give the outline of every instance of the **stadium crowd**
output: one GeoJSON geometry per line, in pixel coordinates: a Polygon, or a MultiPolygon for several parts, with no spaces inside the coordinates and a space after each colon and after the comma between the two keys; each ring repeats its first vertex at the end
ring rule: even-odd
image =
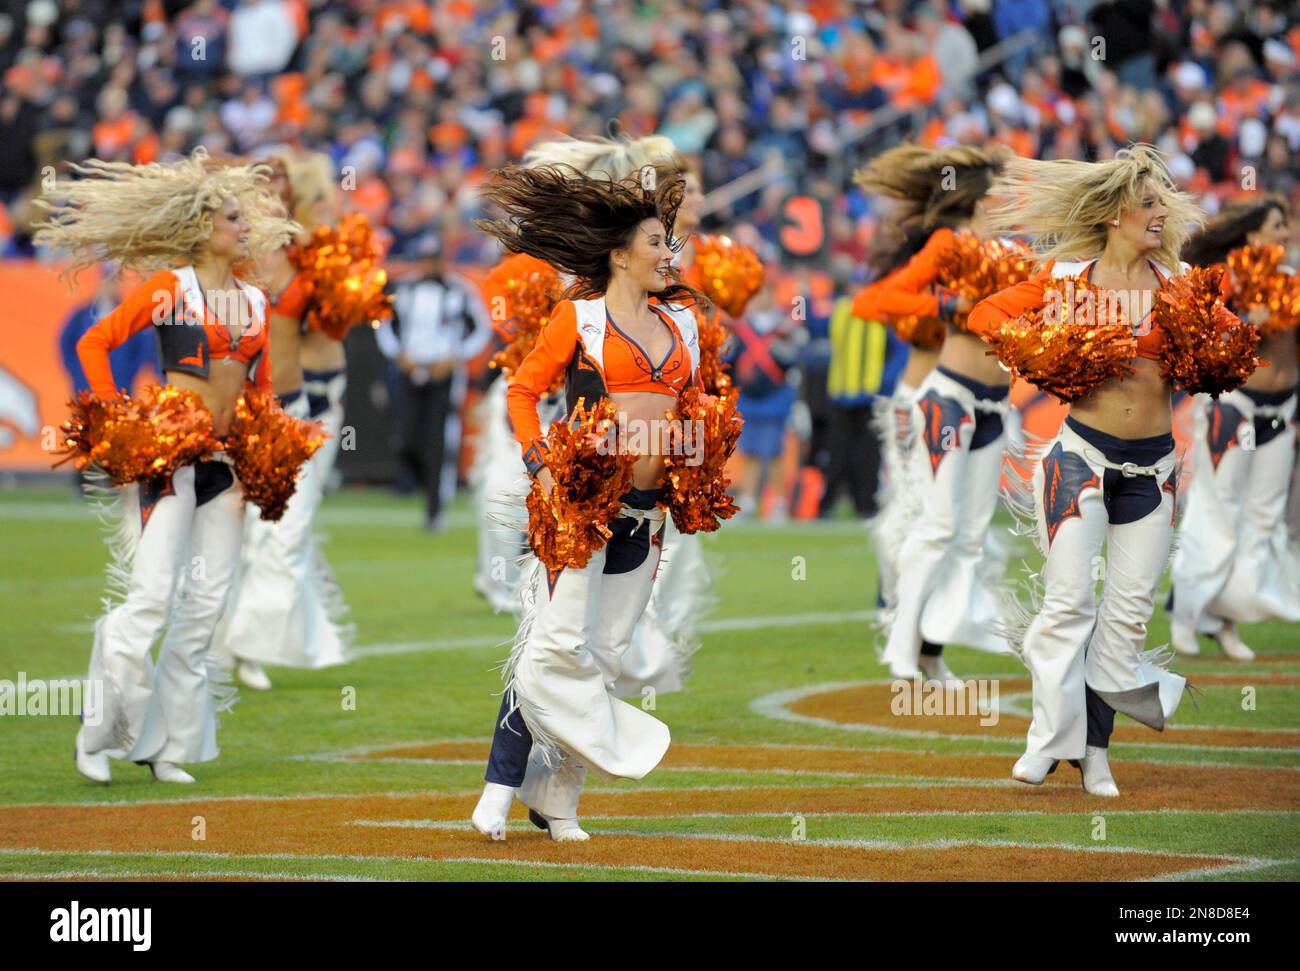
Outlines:
{"type": "MultiPolygon", "coordinates": [[[[138,162],[174,159],[201,144],[213,154],[265,155],[287,146],[327,152],[341,172],[345,210],[365,211],[399,246],[435,227],[449,262],[486,267],[497,258],[495,243],[472,227],[481,211],[475,190],[486,174],[549,135],[664,134],[698,162],[706,194],[768,165],[777,173],[707,213],[702,229],[722,228],[757,247],[778,276],[777,301],[802,291],[811,298],[803,363],[805,398],[824,414],[833,302],[862,281],[878,214],[847,179],[857,162],[906,136],[927,145],[998,142],[1037,158],[1105,159],[1131,140],[1153,143],[1209,212],[1246,188],[1281,191],[1300,208],[1300,13],[1280,0],[737,0],[499,2],[495,0],[17,0],[0,19],[0,252],[11,259],[35,256],[27,231],[41,178],[87,156],[138,162]],[[793,191],[821,201],[825,238],[805,267],[781,245],[783,206],[793,191]]],[[[894,369],[860,368],[877,384],[841,390],[839,405],[859,409],[894,369]]]]}

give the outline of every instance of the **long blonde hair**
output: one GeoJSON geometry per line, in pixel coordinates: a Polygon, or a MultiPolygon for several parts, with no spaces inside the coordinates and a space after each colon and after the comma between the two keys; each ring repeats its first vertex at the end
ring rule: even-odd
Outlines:
{"type": "Polygon", "coordinates": [[[328,156],[320,153],[309,153],[290,157],[287,161],[288,176],[292,190],[294,202],[293,216],[309,233],[318,227],[316,222],[310,218],[310,212],[316,200],[326,200],[332,215],[337,208],[338,190],[333,163],[328,156]]]}
{"type": "Polygon", "coordinates": [[[640,171],[647,165],[662,169],[666,168],[686,173],[690,168],[688,162],[667,136],[651,135],[635,139],[592,138],[580,140],[568,137],[535,145],[524,154],[523,165],[528,168],[557,165],[567,166],[587,176],[615,181],[620,181],[640,171]]]}
{"type": "Polygon", "coordinates": [[[853,180],[864,192],[897,200],[902,204],[894,217],[906,229],[928,233],[941,226],[952,228],[972,217],[976,203],[985,196],[1010,153],[1002,148],[987,150],[972,146],[954,146],[936,149],[908,143],[883,152],[854,174],[853,180]]]}
{"type": "Polygon", "coordinates": [[[1108,237],[1108,225],[1125,211],[1141,204],[1144,180],[1150,178],[1167,210],[1161,245],[1153,259],[1174,274],[1180,269],[1180,252],[1193,231],[1204,221],[1205,213],[1188,194],[1179,190],[1154,146],[1137,144],[1118,151],[1113,159],[1096,162],[1016,159],[1009,161],[991,191],[1001,201],[986,214],[989,225],[997,231],[1033,234],[1041,266],[1052,260],[1077,261],[1094,259],[1104,251],[1108,237]]]}
{"type": "Polygon", "coordinates": [[[85,268],[109,259],[143,273],[191,264],[212,234],[214,217],[228,197],[234,197],[250,224],[249,247],[252,260],[285,244],[299,227],[278,215],[279,203],[268,189],[269,169],[263,165],[214,164],[201,147],[188,157],[174,163],[138,165],[93,159],[70,167],[81,178],[59,181],[47,195],[34,201],[48,216],[35,226],[34,243],[66,254],[71,262],[64,272],[74,276],[85,268]]]}

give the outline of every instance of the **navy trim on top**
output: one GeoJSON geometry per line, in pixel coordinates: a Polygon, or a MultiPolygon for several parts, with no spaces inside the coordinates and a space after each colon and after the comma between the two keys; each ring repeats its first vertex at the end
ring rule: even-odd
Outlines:
{"type": "Polygon", "coordinates": [[[616,323],[606,307],[607,323],[621,336],[635,346],[652,366],[651,380],[661,380],[663,368],[671,358],[677,347],[677,336],[674,328],[666,317],[656,308],[650,305],[650,309],[660,315],[662,321],[669,331],[672,342],[668,351],[658,365],[654,365],[652,356],[633,338],[621,329],[616,323]]]}

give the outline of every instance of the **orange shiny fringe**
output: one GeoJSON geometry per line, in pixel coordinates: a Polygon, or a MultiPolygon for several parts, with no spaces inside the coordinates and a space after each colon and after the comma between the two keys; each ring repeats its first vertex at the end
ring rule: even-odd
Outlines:
{"type": "Polygon", "coordinates": [[[676,527],[681,533],[712,532],[719,528],[721,521],[733,517],[739,508],[727,491],[730,481],[726,471],[727,463],[736,448],[743,421],[736,409],[738,396],[718,397],[690,387],[681,395],[677,412],[681,428],[699,428],[703,434],[691,436],[691,440],[702,445],[702,454],[691,455],[685,448],[670,448],[666,457],[664,482],[668,508],[676,527]]]}
{"type": "Polygon", "coordinates": [[[722,351],[731,332],[715,311],[706,312],[699,307],[695,308],[698,331],[699,358],[698,371],[701,384],[706,393],[729,398],[738,394],[722,358],[722,351]]]}
{"type": "Polygon", "coordinates": [[[747,303],[762,286],[764,275],[763,265],[754,249],[739,243],[724,235],[700,235],[695,238],[695,255],[689,276],[698,280],[699,288],[711,301],[734,319],[742,316],[747,303]]]}
{"type": "Polygon", "coordinates": [[[1169,282],[1157,295],[1154,311],[1155,324],[1164,330],[1160,372],[1166,381],[1180,386],[1189,393],[1205,393],[1214,396],[1241,386],[1260,363],[1256,355],[1260,334],[1248,323],[1239,319],[1224,306],[1221,293],[1223,269],[1194,267],[1169,282]]]}
{"type": "Polygon", "coordinates": [[[631,488],[636,456],[608,447],[618,411],[612,401],[604,398],[589,410],[580,398],[569,420],[553,422],[546,436],[546,464],[554,480],[554,489],[548,493],[535,480],[526,501],[529,515],[529,542],[536,556],[548,570],[585,567],[594,551],[601,549],[612,534],[607,524],[620,513],[623,495],[631,488]]]}
{"type": "Polygon", "coordinates": [[[80,472],[96,465],[117,487],[168,475],[222,446],[213,435],[212,415],[195,392],[164,385],[150,385],[135,398],[98,399],[87,390],[69,402],[71,416],[62,425],[63,442],[56,453],[64,456],[55,466],[71,461],[80,472]]]}
{"type": "Polygon", "coordinates": [[[1133,374],[1131,363],[1137,352],[1137,342],[1124,315],[1115,308],[1115,320],[1107,310],[1108,292],[1092,286],[1081,277],[1051,278],[1045,285],[1043,307],[1009,320],[986,338],[998,359],[1016,378],[1021,378],[1068,404],[1087,394],[1109,379],[1133,374]]]}
{"type": "Polygon", "coordinates": [[[1243,246],[1228,253],[1227,266],[1231,272],[1237,303],[1248,311],[1260,307],[1269,309],[1269,321],[1258,329],[1263,336],[1270,336],[1296,328],[1300,323],[1300,276],[1284,272],[1279,269],[1285,248],[1280,245],[1268,246],[1243,246]]]}
{"type": "Polygon", "coordinates": [[[361,324],[377,326],[380,321],[392,315],[392,297],[384,292],[388,273],[380,266],[381,250],[366,216],[360,213],[346,215],[337,227],[320,226],[305,246],[290,249],[290,256],[303,280],[311,299],[307,317],[310,326],[336,340],[342,340],[351,327],[361,324]]]}
{"type": "MultiPolygon", "coordinates": [[[[504,281],[495,281],[498,292],[505,297],[510,316],[503,326],[497,327],[498,332],[507,343],[489,362],[490,367],[498,369],[509,378],[531,351],[539,335],[548,322],[562,291],[562,285],[558,272],[552,267],[546,265],[544,269],[532,269],[516,275],[503,270],[509,274],[504,281]]],[[[563,383],[562,376],[548,393],[555,392],[563,383]]]]}
{"type": "MultiPolygon", "coordinates": [[[[949,289],[975,303],[1002,290],[1029,279],[1034,273],[1034,255],[1031,249],[1021,241],[993,239],[983,240],[971,232],[963,231],[955,234],[952,244],[936,259],[936,274],[939,281],[949,289]]],[[[965,328],[965,315],[960,315],[954,323],[965,328]]]]}
{"type": "Polygon", "coordinates": [[[245,500],[258,506],[262,520],[276,522],[282,517],[288,502],[295,492],[301,467],[321,447],[328,436],[318,422],[309,422],[286,415],[273,395],[247,388],[236,404],[235,416],[225,447],[233,462],[234,469],[242,487],[245,500]]]}
{"type": "Polygon", "coordinates": [[[943,345],[947,332],[945,322],[935,317],[922,317],[915,315],[892,318],[891,323],[900,339],[922,350],[937,350],[943,345]]]}

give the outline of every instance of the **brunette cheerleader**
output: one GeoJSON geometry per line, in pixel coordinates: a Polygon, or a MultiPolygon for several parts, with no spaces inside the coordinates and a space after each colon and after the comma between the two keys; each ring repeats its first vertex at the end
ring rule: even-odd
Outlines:
{"type": "MultiPolygon", "coordinates": [[[[1300,568],[1291,549],[1285,513],[1295,457],[1295,429],[1297,366],[1296,329],[1268,333],[1269,309],[1236,307],[1240,315],[1265,332],[1257,355],[1269,365],[1256,370],[1242,387],[1214,399],[1207,397],[1197,400],[1195,437],[1191,449],[1191,481],[1180,526],[1173,565],[1173,609],[1171,643],[1181,654],[1198,654],[1197,633],[1210,634],[1229,658],[1247,662],[1255,656],[1237,632],[1237,624],[1272,620],[1300,621],[1300,568]]],[[[1286,203],[1278,196],[1231,204],[1211,219],[1182,253],[1193,266],[1224,264],[1235,248],[1286,245],[1290,240],[1286,203]]]]}
{"type": "MultiPolygon", "coordinates": [[[[283,245],[297,226],[275,215],[265,168],[209,165],[203,152],[171,165],[91,162],[74,168],[81,178],[58,185],[47,205],[52,215],[37,231],[37,243],[69,254],[73,272],[106,258],[152,275],[79,341],[78,354],[94,395],[104,400],[117,397],[108,354],[137,332],[155,326],[167,383],[195,393],[210,413],[213,433],[220,438],[230,431],[238,399],[248,385],[270,392],[266,295],[235,276],[235,268],[283,245]]],[[[184,466],[169,476],[126,487],[118,495],[121,519],[110,567],[110,594],[120,595],[96,624],[89,679],[104,686],[104,709],[85,721],[76,738],[76,768],[93,781],[110,782],[109,757],[149,764],[157,781],[190,783],[195,780],[177,764],[209,761],[217,757],[217,711],[230,697],[207,650],[238,563],[244,509],[240,486],[222,451],[184,466]],[[156,664],[150,663],[151,646],[166,627],[156,664]],[[186,579],[183,595],[173,604],[182,575],[186,579]]]]}
{"type": "Polygon", "coordinates": [[[911,502],[890,512],[895,521],[880,537],[900,544],[881,556],[886,606],[881,620],[887,634],[883,657],[893,677],[956,680],[940,656],[945,642],[1005,653],[1010,648],[993,628],[1000,612],[994,589],[1001,567],[985,556],[986,539],[996,506],[1005,440],[1009,378],[977,339],[956,325],[957,316],[971,310],[971,302],[940,284],[938,262],[958,231],[967,230],[985,238],[990,184],[1003,166],[1003,156],[968,146],[934,150],[906,144],[876,157],[856,178],[858,184],[873,193],[902,201],[907,209],[902,228],[925,244],[900,268],[858,297],[858,310],[871,316],[937,318],[949,326],[931,371],[922,378],[928,359],[918,355],[910,376],[920,380],[912,405],[905,405],[906,425],[897,438],[908,468],[901,478],[911,502]]]}
{"type": "MultiPolygon", "coordinates": [[[[970,314],[970,330],[987,336],[1004,321],[1044,308],[1046,283],[1053,277],[1083,276],[1089,284],[1123,297],[1122,308],[1133,327],[1137,355],[1127,376],[1110,378],[1073,401],[1059,436],[1030,461],[1032,494],[1019,496],[1021,510],[1032,516],[1045,562],[1041,571],[1041,602],[1023,634],[1022,655],[1033,677],[1033,715],[1025,752],[1011,771],[1015,780],[1039,786],[1062,758],[1080,767],[1084,789],[1097,796],[1118,796],[1106,754],[1117,710],[1160,731],[1179,705],[1186,680],[1162,668],[1158,651],[1143,651],[1155,594],[1170,555],[1178,462],[1172,435],[1171,394],[1160,367],[1165,332],[1152,320],[1154,294],[1185,269],[1177,255],[1202,213],[1174,184],[1157,152],[1137,145],[1104,162],[1012,160],[992,190],[1009,201],[990,214],[993,226],[1036,233],[1043,269],[1030,280],[983,300],[970,314]],[[1098,579],[1104,579],[1100,604],[1094,595],[1098,579]]],[[[1099,321],[1114,320],[1109,309],[1097,307],[1099,321]]]]}
{"type": "MultiPolygon", "coordinates": [[[[675,412],[679,395],[695,381],[699,342],[688,288],[672,283],[675,242],[671,234],[684,192],[684,178],[646,172],[619,182],[587,178],[570,169],[543,166],[535,169],[507,167],[484,189],[485,198],[506,212],[506,219],[480,224],[510,250],[544,259],[576,279],[508,386],[510,417],[528,469],[547,491],[554,485],[540,429],[537,403],[563,374],[567,408],[608,398],[631,425],[656,422],[675,412]]],[[[620,515],[607,525],[613,534],[582,569],[545,570],[537,561],[530,578],[529,606],[507,669],[507,688],[497,723],[482,796],[472,815],[473,827],[500,840],[515,795],[534,811],[529,816],[558,840],[587,840],[577,821],[577,800],[587,767],[607,778],[642,778],[661,761],[670,741],[667,726],[641,709],[617,699],[613,693],[632,634],[649,601],[664,534],[663,455],[640,454],[620,515]]]]}
{"type": "MultiPolygon", "coordinates": [[[[348,660],[353,630],[341,621],[347,607],[314,533],[315,516],[321,502],[341,423],[330,419],[331,398],[319,388],[313,393],[305,361],[339,343],[307,327],[308,289],[302,274],[296,272],[286,246],[264,257],[263,274],[274,297],[269,314],[274,366],[271,377],[274,390],[286,412],[296,417],[322,420],[332,436],[304,467],[295,493],[279,522],[263,521],[254,506],[248,509],[240,568],[231,597],[232,608],[223,615],[214,640],[214,648],[245,686],[266,691],[273,686],[263,664],[312,669],[342,664],[348,660]]],[[[333,213],[333,171],[326,156],[310,155],[271,165],[284,205],[303,228],[296,241],[303,245],[313,230],[333,213]]]]}

